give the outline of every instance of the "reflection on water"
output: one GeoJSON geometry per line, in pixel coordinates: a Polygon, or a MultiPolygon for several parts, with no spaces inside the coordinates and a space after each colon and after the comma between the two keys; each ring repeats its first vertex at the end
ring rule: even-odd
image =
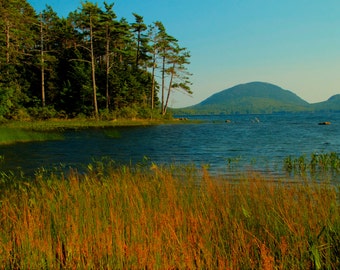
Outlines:
{"type": "Polygon", "coordinates": [[[201,124],[164,125],[139,127],[122,127],[103,129],[69,130],[63,132],[64,141],[53,141],[22,143],[0,146],[0,155],[5,158],[0,164],[3,170],[14,170],[19,167],[26,171],[32,171],[40,167],[48,167],[63,165],[77,167],[90,163],[94,158],[109,157],[120,163],[133,164],[141,162],[145,156],[150,160],[159,164],[193,164],[197,166],[208,165],[211,172],[226,173],[231,170],[250,169],[281,174],[284,157],[307,155],[314,153],[340,152],[340,113],[328,113],[326,114],[302,114],[219,116],[201,116],[193,118],[204,120],[201,124]],[[318,122],[329,121],[331,125],[319,126],[318,122]]]}

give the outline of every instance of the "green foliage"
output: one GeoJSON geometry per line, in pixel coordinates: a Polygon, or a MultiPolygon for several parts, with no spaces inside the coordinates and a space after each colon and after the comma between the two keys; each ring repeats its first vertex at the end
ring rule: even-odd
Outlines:
{"type": "MultiPolygon", "coordinates": [[[[0,117],[8,119],[27,119],[27,111],[34,119],[45,119],[58,116],[71,118],[80,115],[97,118],[100,110],[103,118],[121,117],[128,118],[145,117],[149,118],[152,111],[158,103],[158,84],[155,72],[156,61],[160,61],[160,51],[151,49],[151,42],[155,49],[159,45],[156,40],[151,41],[147,34],[148,27],[144,24],[142,16],[135,14],[135,22],[130,24],[124,19],[118,20],[113,8],[113,4],[104,3],[104,9],[100,8],[98,4],[87,2],[82,3],[79,9],[70,13],[67,18],[59,18],[56,12],[49,5],[38,16],[26,1],[10,0],[0,6],[1,15],[0,20],[1,33],[0,38],[1,45],[0,52],[0,117]]],[[[167,67],[163,67],[164,74],[167,67]]]]}
{"type": "Polygon", "coordinates": [[[19,119],[26,118],[25,113],[26,109],[24,108],[22,104],[26,102],[27,102],[28,99],[26,95],[22,93],[22,90],[19,84],[11,84],[10,82],[9,86],[5,86],[0,83],[0,117],[3,117],[7,119],[19,119]]]}
{"type": "Polygon", "coordinates": [[[11,100],[14,92],[13,89],[0,88],[0,116],[4,117],[10,115],[11,110],[13,106],[13,104],[11,100]]]}
{"type": "Polygon", "coordinates": [[[119,114],[119,118],[130,119],[135,119],[137,117],[138,113],[136,106],[132,106],[130,107],[125,107],[120,110],[118,116],[119,114]]]}
{"type": "Polygon", "coordinates": [[[29,110],[28,111],[32,118],[38,120],[44,120],[56,117],[57,116],[57,112],[52,106],[49,106],[45,107],[37,107],[29,108],[29,110]]]}
{"type": "Polygon", "coordinates": [[[161,116],[158,109],[152,109],[149,107],[143,106],[138,109],[138,118],[145,119],[150,119],[161,118],[161,116]]]}
{"type": "Polygon", "coordinates": [[[29,114],[27,109],[23,107],[22,108],[16,109],[14,113],[13,114],[12,119],[16,121],[27,121],[32,120],[31,115],[29,114]]]}

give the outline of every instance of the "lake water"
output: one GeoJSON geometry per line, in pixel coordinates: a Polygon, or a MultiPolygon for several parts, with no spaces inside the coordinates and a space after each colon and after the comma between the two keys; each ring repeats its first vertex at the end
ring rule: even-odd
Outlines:
{"type": "Polygon", "coordinates": [[[159,164],[193,164],[197,166],[208,165],[211,172],[221,174],[230,172],[230,166],[236,170],[247,169],[270,172],[274,174],[282,174],[283,159],[289,156],[298,157],[302,155],[309,157],[311,153],[323,153],[336,152],[340,155],[340,113],[326,113],[322,114],[305,113],[301,114],[247,115],[215,116],[194,116],[186,118],[204,120],[199,124],[193,124],[185,123],[181,124],[137,127],[123,127],[100,129],[68,130],[64,131],[64,140],[60,141],[31,142],[0,146],[0,153],[4,158],[0,165],[1,170],[15,170],[20,167],[24,172],[31,173],[39,167],[48,168],[61,165],[80,168],[95,159],[109,157],[118,163],[129,164],[141,163],[147,157],[149,161],[159,164]],[[318,125],[318,122],[330,121],[332,125],[318,125]],[[227,118],[231,123],[226,123],[227,118]]]}

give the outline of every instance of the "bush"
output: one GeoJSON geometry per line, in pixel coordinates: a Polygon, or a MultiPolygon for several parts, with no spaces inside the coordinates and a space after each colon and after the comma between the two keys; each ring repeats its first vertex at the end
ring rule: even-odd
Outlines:
{"type": "Polygon", "coordinates": [[[67,119],[68,117],[67,113],[63,110],[59,111],[58,110],[56,117],[62,119],[67,119]]]}
{"type": "Polygon", "coordinates": [[[107,109],[103,109],[105,110],[100,110],[99,115],[100,120],[104,121],[108,121],[116,119],[116,113],[115,111],[111,111],[107,109]]]}
{"type": "Polygon", "coordinates": [[[138,115],[138,108],[136,106],[132,105],[131,107],[125,107],[120,110],[118,116],[120,117],[118,118],[131,119],[135,119],[138,115]]]}
{"type": "Polygon", "coordinates": [[[31,117],[38,120],[44,120],[56,117],[57,113],[57,111],[51,106],[47,106],[45,107],[33,107],[28,109],[28,111],[31,117]]]}
{"type": "Polygon", "coordinates": [[[157,109],[153,109],[143,106],[145,107],[140,107],[138,111],[138,117],[144,119],[157,119],[161,118],[161,116],[160,112],[158,108],[157,109]]]}
{"type": "Polygon", "coordinates": [[[27,121],[31,119],[31,116],[30,115],[25,108],[21,108],[19,109],[18,109],[14,112],[12,117],[13,119],[14,120],[27,121]]]}
{"type": "Polygon", "coordinates": [[[12,101],[12,100],[15,90],[9,87],[3,87],[1,84],[0,87],[0,116],[8,118],[6,117],[11,114],[11,111],[14,105],[12,101]]]}
{"type": "Polygon", "coordinates": [[[173,119],[173,115],[172,112],[167,112],[163,117],[164,119],[169,120],[173,119]]]}

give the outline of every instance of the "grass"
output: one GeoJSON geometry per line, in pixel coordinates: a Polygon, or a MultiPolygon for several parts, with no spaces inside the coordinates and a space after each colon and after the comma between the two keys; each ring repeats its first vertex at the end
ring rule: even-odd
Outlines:
{"type": "Polygon", "coordinates": [[[0,127],[0,145],[3,144],[9,144],[19,142],[37,141],[54,140],[59,140],[63,138],[62,134],[61,134],[57,132],[45,132],[32,130],[17,128],[0,127]]]}
{"type": "Polygon", "coordinates": [[[292,175],[298,175],[303,176],[310,175],[315,178],[319,177],[324,178],[328,175],[330,177],[335,179],[340,173],[340,156],[335,152],[330,152],[328,153],[312,153],[308,159],[305,155],[298,157],[293,157],[289,156],[285,158],[283,167],[286,172],[292,175]]]}
{"type": "Polygon", "coordinates": [[[340,269],[340,237],[339,186],[312,181],[296,184],[266,180],[260,175],[249,173],[237,181],[210,176],[205,169],[197,170],[187,167],[162,167],[152,164],[151,168],[145,166],[139,167],[116,166],[111,161],[91,163],[84,175],[71,170],[68,175],[42,172],[31,181],[2,173],[0,177],[0,264],[3,269],[207,269],[340,269]]]}
{"type": "Polygon", "coordinates": [[[87,118],[77,118],[75,119],[53,119],[37,121],[9,121],[2,124],[2,126],[12,128],[18,128],[34,130],[38,131],[42,131],[64,129],[92,128],[93,127],[103,128],[105,127],[128,126],[137,126],[154,125],[172,123],[179,123],[200,122],[198,121],[180,121],[177,119],[167,120],[169,119],[132,119],[134,120],[128,119],[106,120],[99,120],[87,118]]]}
{"type": "Polygon", "coordinates": [[[153,120],[147,119],[143,119],[127,120],[123,119],[110,121],[105,121],[85,118],[83,119],[74,119],[70,120],[64,119],[53,119],[41,121],[9,121],[0,124],[0,144],[7,144],[19,142],[54,140],[62,139],[62,135],[60,131],[67,129],[101,128],[109,127],[128,126],[142,126],[164,124],[174,124],[187,123],[191,122],[193,123],[196,121],[180,121],[177,119],[169,120],[157,119],[153,120]]]}

